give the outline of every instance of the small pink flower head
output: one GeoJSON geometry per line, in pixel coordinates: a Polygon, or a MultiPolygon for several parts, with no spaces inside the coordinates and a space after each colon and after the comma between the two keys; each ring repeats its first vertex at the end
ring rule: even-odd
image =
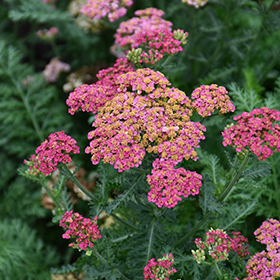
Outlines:
{"type": "Polygon", "coordinates": [[[164,12],[155,8],[148,8],[144,10],[139,10],[135,12],[136,17],[129,20],[121,23],[115,35],[115,44],[124,49],[129,50],[137,47],[138,43],[136,41],[140,34],[153,30],[159,30],[163,31],[166,30],[171,31],[172,23],[161,18],[163,14],[164,16],[164,12]]]}
{"type": "Polygon", "coordinates": [[[228,128],[226,128],[222,134],[224,139],[223,144],[224,146],[231,145],[235,148],[237,152],[241,152],[243,150],[248,149],[258,156],[259,160],[263,161],[275,152],[275,151],[280,152],[280,127],[278,124],[274,124],[275,122],[280,120],[280,112],[274,109],[264,108],[256,109],[249,113],[245,112],[233,118],[233,120],[237,121],[237,124],[233,125],[228,128]]]}
{"type": "MultiPolygon", "coordinates": [[[[183,50],[181,41],[175,38],[175,33],[168,30],[160,30],[157,29],[153,30],[148,30],[138,34],[135,37],[135,42],[134,47],[139,47],[143,50],[139,55],[139,60],[136,62],[150,64],[152,65],[161,60],[164,56],[169,55],[173,55],[183,50]]],[[[133,50],[128,52],[127,58],[131,57],[133,53],[133,50]]],[[[188,33],[186,32],[183,37],[181,34],[180,38],[186,37],[187,37],[188,33]]],[[[133,62],[133,57],[131,59],[133,62]]],[[[183,42],[186,43],[186,40],[183,42]]]]}
{"type": "Polygon", "coordinates": [[[188,171],[183,168],[179,168],[175,169],[176,162],[167,159],[165,160],[156,159],[153,164],[152,174],[147,176],[147,180],[150,186],[150,191],[148,194],[148,201],[155,203],[159,207],[163,206],[169,208],[173,208],[178,202],[182,200],[182,196],[186,198],[190,195],[195,195],[199,193],[199,189],[202,185],[201,180],[203,177],[195,172],[188,171]]]}
{"type": "Polygon", "coordinates": [[[237,252],[238,256],[242,258],[250,253],[247,250],[248,246],[244,247],[243,246],[247,239],[244,238],[244,236],[240,235],[240,232],[232,232],[235,238],[231,239],[225,231],[221,229],[217,229],[215,230],[211,228],[206,234],[206,241],[202,242],[200,238],[195,238],[195,243],[198,249],[197,251],[192,250],[192,253],[197,263],[200,263],[206,259],[206,256],[209,256],[213,261],[218,262],[228,260],[229,252],[233,251],[237,252]]]}
{"type": "Polygon", "coordinates": [[[53,40],[59,32],[58,28],[56,27],[51,27],[50,29],[46,29],[37,31],[36,33],[37,37],[38,37],[44,40],[53,40]]]}
{"type": "Polygon", "coordinates": [[[82,6],[80,12],[85,15],[89,17],[90,19],[94,19],[99,20],[103,18],[108,17],[109,21],[112,22],[116,21],[116,20],[125,15],[127,11],[126,7],[130,7],[133,3],[133,1],[131,0],[88,0],[86,4],[82,6]]]}
{"type": "Polygon", "coordinates": [[[61,72],[66,72],[70,71],[70,65],[62,62],[56,57],[54,59],[53,57],[48,65],[47,64],[43,72],[43,75],[46,81],[50,83],[52,83],[56,81],[58,77],[61,72]]]}
{"type": "Polygon", "coordinates": [[[219,110],[219,113],[222,115],[228,112],[234,112],[235,108],[229,98],[228,93],[224,87],[219,87],[215,84],[209,85],[211,86],[206,85],[202,85],[202,86],[194,90],[191,96],[194,100],[192,103],[193,108],[196,109],[197,113],[203,117],[211,116],[211,113],[214,113],[215,110],[219,110]]]}
{"type": "MultiPolygon", "coordinates": [[[[56,132],[49,135],[48,139],[41,143],[41,144],[35,151],[35,155],[32,155],[30,159],[29,159],[32,163],[29,168],[31,173],[35,169],[37,173],[40,171],[46,176],[56,170],[58,163],[64,163],[62,164],[70,163],[72,160],[69,154],[72,153],[76,154],[80,152],[79,147],[75,145],[76,141],[72,138],[64,133],[64,131],[56,132]]],[[[26,159],[24,163],[27,163],[26,159]]]]}
{"type": "Polygon", "coordinates": [[[70,243],[69,246],[81,250],[87,251],[87,255],[90,255],[90,250],[93,246],[93,242],[102,237],[100,234],[97,223],[96,224],[98,217],[96,216],[93,220],[86,218],[82,217],[79,213],[73,213],[73,210],[69,211],[66,211],[62,217],[60,221],[60,226],[67,230],[62,236],[65,239],[76,238],[75,242],[70,243]]]}
{"type": "Polygon", "coordinates": [[[85,84],[81,85],[72,92],[70,93],[66,103],[69,107],[68,112],[73,115],[77,111],[81,110],[84,112],[91,112],[96,114],[99,108],[105,105],[107,101],[112,99],[118,92],[118,84],[116,84],[117,77],[120,75],[134,70],[131,65],[126,58],[121,58],[116,60],[114,66],[107,69],[100,70],[96,76],[100,80],[95,83],[90,85],[85,84]]]}
{"type": "Polygon", "coordinates": [[[249,246],[249,245],[244,246],[244,244],[248,242],[248,239],[243,236],[240,232],[236,232],[232,231],[232,233],[234,237],[235,238],[231,239],[231,245],[230,245],[232,250],[236,252],[241,259],[247,256],[248,255],[250,255],[250,251],[249,253],[247,250],[249,246]]]}
{"type": "Polygon", "coordinates": [[[156,262],[154,258],[153,258],[148,261],[147,265],[144,269],[143,276],[144,274],[144,280],[155,279],[160,279],[169,280],[169,276],[171,276],[178,271],[171,266],[174,264],[174,258],[171,252],[170,254],[169,254],[165,255],[164,253],[163,258],[158,259],[156,262]]]}
{"type": "Polygon", "coordinates": [[[188,4],[186,5],[194,6],[196,8],[202,7],[209,1],[207,0],[182,0],[182,2],[188,4]]]}

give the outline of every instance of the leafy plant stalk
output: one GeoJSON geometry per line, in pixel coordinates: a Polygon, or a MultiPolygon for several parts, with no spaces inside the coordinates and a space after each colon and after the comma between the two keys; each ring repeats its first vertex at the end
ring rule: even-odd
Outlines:
{"type": "MultiPolygon", "coordinates": [[[[224,190],[217,201],[217,203],[221,202],[225,200],[235,184],[237,183],[248,163],[249,159],[249,154],[247,154],[238,170],[232,178],[228,185],[224,190]]],[[[182,244],[184,242],[199,230],[209,219],[213,215],[215,211],[213,210],[209,210],[201,220],[183,237],[177,242],[173,245],[175,248],[182,244]]],[[[215,209],[215,207],[212,208],[215,209]]]]}

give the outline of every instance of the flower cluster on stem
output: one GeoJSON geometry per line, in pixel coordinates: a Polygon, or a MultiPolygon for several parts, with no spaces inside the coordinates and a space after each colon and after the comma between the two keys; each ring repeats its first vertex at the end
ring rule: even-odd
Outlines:
{"type": "Polygon", "coordinates": [[[194,6],[196,8],[202,7],[209,1],[207,0],[182,0],[182,2],[188,4],[186,5],[194,6]]]}
{"type": "Polygon", "coordinates": [[[197,113],[203,117],[211,116],[211,115],[215,110],[219,110],[220,116],[228,112],[235,112],[235,107],[229,98],[228,93],[225,88],[221,86],[219,87],[215,84],[211,85],[203,85],[193,91],[191,97],[194,101],[192,103],[192,108],[196,109],[197,113]]]}
{"type": "Polygon", "coordinates": [[[273,280],[276,278],[280,277],[280,221],[273,219],[268,219],[268,221],[264,221],[260,227],[254,233],[257,241],[261,243],[266,245],[266,249],[259,253],[257,253],[250,258],[246,267],[246,272],[248,277],[243,280],[249,280],[258,279],[262,280],[266,279],[273,280]]]}
{"type": "Polygon", "coordinates": [[[172,23],[163,19],[164,12],[155,8],[148,8],[143,10],[137,10],[135,13],[136,17],[130,19],[121,23],[115,35],[115,44],[122,48],[129,50],[133,48],[137,48],[138,45],[137,40],[140,34],[144,33],[150,30],[159,30],[163,31],[166,30],[171,31],[172,23]]]}
{"type": "Polygon", "coordinates": [[[171,266],[174,264],[174,258],[172,254],[172,253],[165,255],[164,253],[163,258],[158,259],[157,262],[153,257],[152,259],[148,261],[147,265],[144,269],[144,280],[154,279],[163,280],[168,280],[170,276],[177,272],[178,271],[171,266]]]}
{"type": "Polygon", "coordinates": [[[40,170],[46,176],[56,170],[58,163],[64,163],[62,164],[70,163],[72,160],[69,154],[72,153],[76,154],[80,152],[79,148],[76,144],[76,141],[72,138],[64,133],[64,131],[59,131],[61,132],[56,132],[49,135],[47,139],[35,150],[35,154],[30,157],[29,161],[25,160],[23,162],[29,165],[29,171],[35,175],[37,175],[40,170]],[[34,174],[34,170],[36,171],[34,174]]]}
{"type": "Polygon", "coordinates": [[[82,6],[80,10],[81,13],[87,16],[91,19],[94,19],[99,20],[103,18],[108,17],[109,21],[113,22],[124,16],[126,14],[127,10],[126,8],[131,6],[134,2],[131,0],[88,0],[87,3],[82,6]]]}
{"type": "Polygon", "coordinates": [[[233,120],[237,121],[237,124],[231,126],[226,128],[222,134],[224,139],[223,144],[224,146],[231,145],[235,148],[237,152],[241,152],[243,150],[248,149],[258,156],[259,160],[263,161],[264,160],[273,154],[274,151],[280,152],[280,127],[278,124],[274,124],[275,122],[280,120],[280,111],[263,107],[259,109],[253,109],[251,113],[244,112],[240,115],[234,117],[233,120]]]}
{"type": "Polygon", "coordinates": [[[203,242],[200,237],[195,239],[195,243],[198,248],[196,251],[192,250],[193,256],[198,264],[206,260],[209,255],[214,262],[219,262],[223,261],[228,260],[229,252],[232,251],[238,252],[237,253],[240,258],[242,258],[250,253],[247,250],[248,246],[243,246],[248,240],[238,232],[233,232],[234,238],[230,238],[228,234],[224,230],[220,229],[215,230],[211,228],[206,234],[206,241],[203,242]]]}
{"type": "Polygon", "coordinates": [[[187,43],[187,39],[188,33],[181,30],[179,30],[172,32],[168,30],[161,30],[155,29],[157,30],[148,30],[138,34],[134,47],[138,48],[136,54],[134,49],[127,53],[127,58],[131,60],[131,61],[135,61],[141,63],[150,64],[152,65],[159,61],[166,55],[173,55],[183,50],[182,45],[187,43]],[[181,40],[176,39],[180,37],[175,35],[179,33],[183,33],[183,36],[181,36],[181,40]],[[136,55],[139,58],[135,58],[136,55]],[[141,51],[138,50],[140,47],[141,51]]]}
{"type": "Polygon", "coordinates": [[[95,241],[101,237],[98,227],[96,222],[98,218],[97,215],[92,221],[91,219],[82,217],[79,213],[73,213],[73,210],[69,211],[66,211],[62,217],[59,225],[67,231],[61,236],[65,239],[76,238],[75,242],[70,243],[69,246],[81,250],[87,251],[88,256],[91,253],[90,248],[92,248],[95,241]]]}

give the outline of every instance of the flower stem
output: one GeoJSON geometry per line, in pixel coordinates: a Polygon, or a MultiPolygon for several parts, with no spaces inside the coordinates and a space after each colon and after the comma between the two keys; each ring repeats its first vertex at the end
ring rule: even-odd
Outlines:
{"type": "Polygon", "coordinates": [[[213,210],[209,210],[201,220],[189,231],[186,235],[172,246],[177,247],[183,243],[200,229],[209,219],[214,214],[215,210],[215,206],[220,202],[224,201],[227,197],[236,183],[239,179],[241,177],[242,173],[247,165],[249,160],[249,154],[247,154],[238,170],[235,172],[235,176],[234,173],[232,170],[234,170],[233,168],[230,172],[233,176],[231,180],[218,199],[216,205],[214,205],[213,210]]]}
{"type": "Polygon", "coordinates": [[[57,200],[49,188],[46,185],[44,180],[43,184],[42,184],[45,190],[48,195],[53,201],[57,209],[57,212],[61,213],[63,212],[61,208],[61,207],[57,201],[57,200]]]}
{"type": "Polygon", "coordinates": [[[150,256],[152,244],[154,230],[156,219],[157,218],[154,218],[151,229],[150,234],[148,248],[146,263],[147,263],[150,258],[150,256]]]}
{"type": "Polygon", "coordinates": [[[111,216],[117,221],[121,224],[125,226],[131,228],[129,229],[137,230],[137,228],[129,223],[125,221],[113,213],[111,213],[110,216],[111,216]]]}
{"type": "Polygon", "coordinates": [[[224,278],[218,266],[217,262],[214,262],[214,266],[213,264],[216,273],[219,279],[220,280],[224,280],[224,278]]]}
{"type": "Polygon", "coordinates": [[[96,203],[98,202],[95,196],[91,193],[84,187],[81,184],[77,179],[76,177],[70,170],[66,164],[64,164],[62,168],[59,168],[62,172],[63,173],[77,185],[77,187],[79,187],[81,191],[85,193],[88,197],[96,203]]]}

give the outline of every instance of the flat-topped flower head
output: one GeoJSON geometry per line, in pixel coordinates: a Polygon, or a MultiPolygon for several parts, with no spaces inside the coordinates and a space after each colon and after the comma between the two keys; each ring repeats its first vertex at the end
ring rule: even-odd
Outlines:
{"type": "Polygon", "coordinates": [[[172,253],[166,255],[164,254],[162,258],[158,259],[157,261],[153,258],[149,260],[145,268],[144,269],[144,280],[154,279],[158,279],[169,280],[169,276],[171,276],[178,271],[171,266],[174,264],[174,258],[172,254],[172,253]]]}
{"type": "Polygon", "coordinates": [[[71,67],[70,65],[61,61],[60,61],[58,57],[54,57],[56,58],[52,58],[50,62],[46,66],[43,72],[43,76],[47,82],[52,83],[56,81],[61,73],[70,71],[71,67]]]}
{"type": "Polygon", "coordinates": [[[112,99],[118,92],[118,84],[116,84],[117,77],[122,74],[128,72],[134,71],[132,64],[128,62],[127,58],[121,58],[116,60],[114,66],[103,70],[100,70],[96,76],[99,80],[95,83],[90,85],[85,84],[81,85],[72,92],[70,93],[66,103],[69,107],[68,112],[73,115],[77,111],[81,110],[84,112],[91,112],[96,114],[99,108],[103,106],[107,101],[112,99]]]}
{"type": "Polygon", "coordinates": [[[57,169],[57,165],[60,163],[66,164],[67,163],[71,163],[72,159],[69,154],[76,154],[80,152],[79,147],[74,144],[78,143],[72,138],[64,133],[64,131],[59,131],[61,132],[56,132],[49,135],[47,139],[43,142],[41,144],[35,151],[35,155],[31,156],[30,160],[32,163],[29,168],[31,173],[33,169],[43,172],[46,176],[48,175],[57,169]]]}
{"type": "Polygon", "coordinates": [[[107,101],[96,116],[93,125],[96,128],[88,134],[88,139],[94,139],[90,142],[90,146],[86,148],[86,152],[92,155],[92,163],[96,164],[102,159],[107,163],[113,164],[120,172],[124,170],[139,166],[146,152],[156,154],[163,158],[169,158],[178,162],[191,158],[196,160],[197,155],[193,147],[199,147],[199,141],[205,138],[203,132],[206,128],[199,123],[190,122],[190,117],[192,114],[190,107],[191,102],[185,93],[175,88],[166,87],[171,83],[161,73],[148,69],[139,69],[139,70],[120,75],[117,80],[119,94],[115,96],[112,100],[107,101]]]}
{"type": "Polygon", "coordinates": [[[101,238],[97,223],[98,217],[96,216],[92,221],[91,219],[82,217],[79,213],[73,213],[73,210],[69,211],[66,211],[62,217],[60,221],[59,225],[67,231],[61,236],[65,239],[75,238],[75,242],[70,243],[69,246],[81,250],[87,251],[88,256],[91,253],[90,248],[92,248],[96,240],[101,238]]]}
{"type": "Polygon", "coordinates": [[[182,196],[186,198],[190,195],[195,195],[199,193],[199,189],[202,185],[201,180],[203,177],[195,172],[188,171],[183,168],[179,168],[175,169],[176,161],[168,160],[164,160],[156,159],[153,164],[152,174],[147,176],[147,180],[150,186],[150,191],[148,194],[148,201],[155,203],[158,207],[162,207],[173,208],[178,202],[182,200],[182,196]]]}
{"type": "Polygon", "coordinates": [[[172,23],[161,18],[164,14],[164,12],[155,8],[148,8],[144,10],[139,10],[135,12],[136,16],[129,20],[121,23],[115,35],[115,44],[124,49],[129,50],[133,48],[136,48],[138,43],[136,43],[138,37],[141,33],[152,30],[166,30],[171,31],[172,23]]]}
{"type": "Polygon", "coordinates": [[[248,149],[258,156],[259,160],[263,161],[264,160],[273,154],[273,152],[280,152],[280,126],[274,123],[280,120],[280,112],[273,109],[263,107],[263,108],[253,110],[249,113],[245,112],[233,118],[238,123],[228,128],[226,128],[222,134],[224,139],[223,144],[224,146],[231,145],[235,148],[237,152],[241,152],[243,150],[248,149]]]}
{"type": "MultiPolygon", "coordinates": [[[[182,45],[186,43],[186,39],[189,34],[185,31],[184,35],[180,34],[180,37],[176,31],[172,32],[168,30],[161,30],[155,29],[157,30],[148,30],[138,34],[134,47],[140,48],[143,50],[139,54],[139,59],[136,61],[140,63],[150,64],[152,65],[161,60],[165,56],[169,55],[173,55],[183,50],[182,45]]],[[[132,50],[128,52],[127,56],[128,60],[130,58],[131,61],[136,60],[132,53],[136,52],[132,50]]]]}
{"type": "Polygon", "coordinates": [[[196,8],[202,7],[209,1],[207,0],[182,0],[182,3],[186,3],[187,5],[194,6],[196,8]]]}
{"type": "Polygon", "coordinates": [[[193,256],[198,264],[210,257],[213,261],[218,262],[228,260],[230,250],[231,251],[235,251],[241,259],[250,253],[247,250],[248,246],[243,246],[248,240],[238,232],[233,232],[234,238],[232,239],[224,230],[220,229],[215,230],[211,228],[206,234],[206,241],[203,242],[200,237],[195,239],[195,243],[199,249],[195,251],[193,249],[192,252],[193,256]]]}
{"type": "Polygon", "coordinates": [[[109,21],[113,22],[122,17],[126,14],[127,10],[126,8],[131,6],[134,2],[131,0],[88,0],[86,4],[82,6],[80,12],[85,15],[89,17],[91,19],[99,20],[103,18],[108,17],[109,21]]]}
{"type": "Polygon", "coordinates": [[[214,113],[215,110],[219,110],[220,116],[228,112],[234,112],[235,108],[233,104],[230,100],[227,92],[225,88],[221,86],[219,87],[213,84],[209,86],[207,85],[203,85],[193,91],[191,98],[195,100],[192,103],[193,108],[197,111],[197,113],[203,117],[211,116],[211,113],[214,113]]]}

